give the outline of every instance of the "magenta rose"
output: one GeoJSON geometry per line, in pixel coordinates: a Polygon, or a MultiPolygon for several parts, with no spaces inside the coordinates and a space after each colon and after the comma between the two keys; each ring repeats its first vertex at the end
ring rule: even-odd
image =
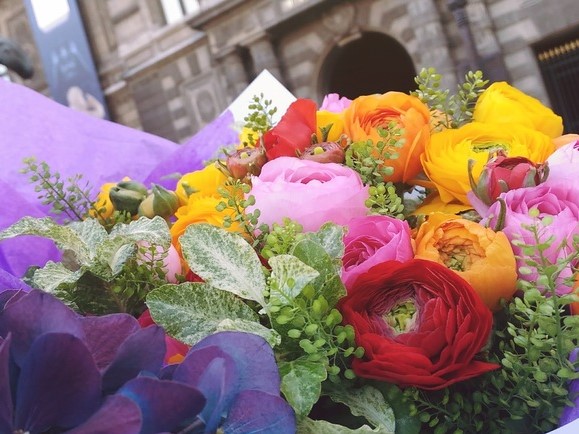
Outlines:
{"type": "MultiPolygon", "coordinates": [[[[579,233],[579,190],[577,186],[561,184],[553,185],[540,184],[534,187],[515,189],[500,195],[499,200],[490,207],[487,215],[482,224],[488,223],[491,228],[496,227],[498,221],[501,214],[501,206],[505,207],[504,224],[503,231],[511,242],[514,254],[518,256],[525,256],[522,247],[513,244],[513,240],[522,240],[525,244],[532,245],[537,244],[532,233],[522,225],[532,225],[537,221],[528,214],[530,210],[536,208],[539,212],[539,220],[550,215],[552,223],[541,228],[541,242],[545,242],[552,236],[554,241],[543,253],[550,262],[554,264],[560,259],[569,256],[573,251],[573,236],[579,233]]],[[[571,265],[562,271],[557,281],[557,293],[562,294],[570,292],[572,288],[563,281],[572,276],[573,271],[571,265]]],[[[532,282],[537,280],[538,274],[531,266],[532,274],[519,274],[519,278],[532,282]]],[[[517,267],[528,266],[523,259],[517,258],[517,267]]]]}
{"type": "Polygon", "coordinates": [[[391,260],[402,262],[412,259],[414,254],[408,222],[389,217],[376,215],[359,217],[351,220],[348,224],[348,231],[344,238],[345,250],[342,269],[342,280],[348,291],[359,275],[363,274],[375,265],[391,260]]]}
{"type": "Polygon", "coordinates": [[[544,184],[550,185],[563,184],[579,186],[579,141],[574,141],[566,145],[565,145],[558,149],[546,160],[549,167],[549,174],[544,184]]]}
{"type": "Polygon", "coordinates": [[[364,185],[358,173],[348,167],[333,163],[322,163],[290,157],[280,157],[265,163],[259,176],[252,178],[252,188],[249,194],[255,196],[255,204],[247,209],[250,213],[257,208],[260,212],[259,224],[282,223],[284,218],[289,218],[301,224],[305,231],[317,231],[325,222],[332,222],[344,226],[353,218],[366,215],[367,209],[365,202],[368,198],[368,187],[364,185]]]}

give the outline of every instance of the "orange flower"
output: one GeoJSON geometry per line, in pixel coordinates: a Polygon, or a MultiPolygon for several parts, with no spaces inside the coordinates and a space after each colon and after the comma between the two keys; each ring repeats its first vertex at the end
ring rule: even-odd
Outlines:
{"type": "Polygon", "coordinates": [[[579,134],[575,134],[574,133],[570,134],[566,134],[552,139],[552,140],[556,150],[563,146],[575,141],[579,140],[579,134]]]}
{"type": "MultiPolygon", "coordinates": [[[[223,212],[217,211],[216,207],[222,200],[211,196],[194,196],[189,198],[188,204],[179,208],[175,214],[177,219],[172,226],[170,230],[172,239],[172,243],[176,248],[182,257],[181,246],[179,242],[179,238],[190,224],[203,223],[208,223],[218,227],[223,227],[224,217],[228,216],[233,217],[231,209],[227,209],[223,212]]],[[[239,230],[239,225],[235,223],[226,229],[233,232],[239,230]]]]}
{"type": "Polygon", "coordinates": [[[378,132],[378,128],[386,128],[390,122],[394,122],[404,130],[405,141],[402,148],[396,150],[399,156],[397,159],[387,160],[385,164],[394,168],[394,173],[385,180],[395,182],[403,181],[408,182],[414,179],[422,169],[420,161],[420,157],[430,139],[430,115],[428,107],[417,98],[400,92],[391,91],[381,95],[369,95],[356,98],[344,112],[344,131],[352,141],[365,141],[369,139],[376,143],[382,139],[378,132]]]}
{"type": "Polygon", "coordinates": [[[424,201],[412,212],[412,215],[428,215],[435,212],[450,214],[458,214],[465,211],[472,209],[472,206],[454,202],[448,203],[443,202],[440,197],[438,193],[432,193],[426,197],[424,201]]]}
{"type": "Polygon", "coordinates": [[[432,213],[426,222],[421,225],[416,236],[416,253],[415,257],[434,261],[444,265],[453,270],[471,285],[491,310],[498,310],[500,299],[510,300],[516,289],[517,276],[516,269],[516,261],[507,237],[501,232],[495,232],[475,222],[452,215],[440,213],[432,213]]]}

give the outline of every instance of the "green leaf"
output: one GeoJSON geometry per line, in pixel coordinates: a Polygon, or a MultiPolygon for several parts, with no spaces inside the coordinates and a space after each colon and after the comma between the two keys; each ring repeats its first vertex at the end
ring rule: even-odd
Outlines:
{"type": "Polygon", "coordinates": [[[80,278],[83,274],[85,270],[72,271],[68,269],[61,263],[57,263],[49,261],[44,267],[36,270],[33,277],[34,285],[46,292],[54,293],[60,285],[65,284],[74,285],[80,278]]]}
{"type": "Polygon", "coordinates": [[[216,331],[238,331],[252,333],[262,337],[273,347],[281,344],[281,336],[276,330],[270,329],[257,322],[240,319],[225,319],[218,324],[216,331]]]}
{"type": "Polygon", "coordinates": [[[307,415],[318,400],[321,393],[321,383],[327,378],[327,372],[322,363],[314,362],[299,359],[291,362],[283,362],[279,363],[279,368],[281,379],[281,390],[288,402],[295,411],[298,417],[307,415]]]}
{"type": "Polygon", "coordinates": [[[133,221],[128,224],[118,224],[113,227],[109,236],[110,239],[120,239],[125,243],[130,241],[135,242],[144,241],[152,245],[158,245],[168,249],[171,239],[167,222],[161,216],[156,216],[151,219],[146,217],[142,217],[137,220],[133,221]]]}
{"type": "Polygon", "coordinates": [[[76,232],[86,245],[90,253],[90,257],[93,258],[97,255],[97,248],[108,236],[108,235],[104,227],[100,224],[98,220],[93,218],[88,218],[80,222],[71,222],[68,226],[76,232]]]}
{"type": "Polygon", "coordinates": [[[378,434],[391,434],[391,431],[383,430],[379,428],[373,429],[366,425],[353,429],[344,426],[338,425],[322,420],[314,420],[307,418],[299,421],[297,432],[301,434],[361,434],[371,433],[378,434]]]}
{"type": "Polygon", "coordinates": [[[79,227],[74,228],[68,226],[64,226],[56,223],[49,217],[41,218],[25,217],[23,218],[0,233],[0,241],[22,235],[36,235],[53,240],[60,249],[65,250],[69,250],[75,253],[79,263],[84,264],[89,264],[93,258],[93,253],[87,244],[79,234],[79,227]]]}
{"type": "Polygon", "coordinates": [[[258,322],[258,315],[236,296],[228,292],[222,291],[206,283],[185,283],[178,285],[164,285],[150,292],[147,296],[146,303],[150,310],[152,317],[156,323],[164,327],[168,334],[192,346],[205,337],[217,331],[224,320],[232,319],[258,322]]]}
{"type": "Polygon", "coordinates": [[[339,275],[340,272],[341,262],[333,259],[320,244],[309,239],[305,239],[296,244],[290,253],[295,256],[303,262],[319,272],[320,276],[315,279],[312,284],[317,290],[316,296],[323,295],[332,309],[337,303],[339,299],[346,295],[346,291],[339,275]]]}
{"type": "Polygon", "coordinates": [[[316,232],[309,232],[304,234],[305,238],[315,242],[321,246],[327,252],[330,257],[341,261],[344,254],[344,247],[343,238],[346,231],[345,227],[331,223],[326,223],[316,232]]]}
{"type": "Polygon", "coordinates": [[[208,283],[215,287],[235,294],[245,299],[256,301],[265,307],[264,291],[266,290],[266,283],[260,260],[254,250],[241,236],[227,232],[223,229],[207,224],[191,224],[179,239],[185,259],[192,270],[208,283]]]}
{"type": "Polygon", "coordinates": [[[279,300],[278,305],[285,305],[290,304],[295,297],[300,294],[304,287],[314,279],[319,276],[319,272],[304,263],[294,256],[290,255],[279,255],[270,258],[269,263],[271,267],[272,271],[270,278],[271,282],[276,284],[270,284],[270,303],[274,300],[279,300]]]}
{"type": "Polygon", "coordinates": [[[330,384],[324,391],[333,401],[347,405],[353,415],[363,417],[375,427],[378,427],[389,433],[394,433],[396,424],[394,412],[382,393],[376,388],[369,386],[364,386],[360,388],[345,388],[343,384],[337,386],[330,384]]]}
{"type": "Polygon", "coordinates": [[[135,243],[129,244],[121,245],[117,250],[113,256],[109,259],[108,264],[111,270],[113,276],[118,275],[122,270],[127,260],[136,254],[137,249],[135,243]]]}

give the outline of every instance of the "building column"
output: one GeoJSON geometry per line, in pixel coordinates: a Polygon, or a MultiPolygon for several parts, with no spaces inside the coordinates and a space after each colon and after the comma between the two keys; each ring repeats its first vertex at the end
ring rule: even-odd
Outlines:
{"type": "Polygon", "coordinates": [[[278,58],[275,52],[274,46],[269,38],[266,34],[261,34],[259,37],[246,44],[252,59],[254,71],[257,76],[263,69],[267,69],[273,75],[281,82],[283,82],[283,78],[278,58]]]}
{"type": "Polygon", "coordinates": [[[457,84],[456,71],[455,65],[450,53],[448,40],[444,31],[438,10],[434,0],[413,0],[408,2],[407,8],[410,21],[413,26],[420,58],[420,63],[417,69],[419,70],[425,67],[435,67],[438,73],[442,74],[442,87],[454,90],[457,84]]]}
{"type": "Polygon", "coordinates": [[[248,85],[248,80],[242,58],[239,52],[234,47],[232,50],[220,57],[218,61],[221,67],[222,72],[225,79],[227,97],[229,102],[235,99],[248,85]]]}

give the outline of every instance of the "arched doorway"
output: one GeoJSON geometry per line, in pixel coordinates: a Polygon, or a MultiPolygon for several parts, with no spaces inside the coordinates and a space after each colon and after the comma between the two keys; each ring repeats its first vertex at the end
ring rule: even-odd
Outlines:
{"type": "Polygon", "coordinates": [[[390,90],[409,92],[416,89],[414,79],[416,72],[411,57],[402,45],[394,38],[378,32],[365,32],[355,39],[342,45],[335,46],[328,55],[321,70],[319,88],[321,94],[336,93],[352,99],[358,96],[377,93],[383,93],[390,90]]]}

